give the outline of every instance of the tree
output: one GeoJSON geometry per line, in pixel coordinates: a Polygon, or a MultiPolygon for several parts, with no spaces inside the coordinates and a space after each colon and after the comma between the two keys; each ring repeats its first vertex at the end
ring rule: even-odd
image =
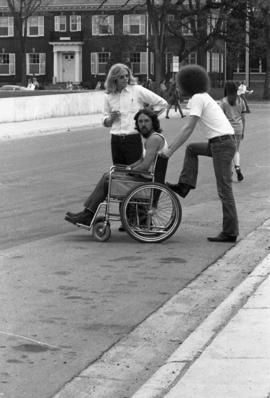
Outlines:
{"type": "MultiPolygon", "coordinates": [[[[247,15],[250,19],[252,32],[250,44],[254,50],[254,54],[264,58],[265,52],[265,46],[261,45],[255,44],[255,37],[261,38],[260,32],[264,29],[264,36],[266,44],[266,76],[264,98],[269,98],[270,70],[270,12],[269,0],[156,0],[146,0],[139,2],[138,6],[133,6],[133,9],[145,7],[148,13],[150,28],[150,39],[148,44],[150,49],[155,53],[155,76],[157,85],[165,78],[165,68],[164,55],[168,47],[168,43],[172,41],[172,37],[176,38],[175,45],[176,52],[179,56],[180,61],[185,61],[189,54],[196,51],[198,55],[197,62],[202,65],[203,55],[215,46],[219,46],[222,40],[228,42],[232,51],[233,59],[237,59],[238,54],[242,51],[245,51],[245,23],[247,15]],[[187,37],[183,32],[189,30],[193,36],[187,37]],[[174,16],[174,19],[169,18],[170,14],[174,16]],[[229,25],[230,29],[226,29],[229,25]]],[[[129,0],[125,0],[123,5],[134,4],[129,0]]],[[[103,0],[101,5],[106,4],[107,0],[103,0]]]]}
{"type": "Polygon", "coordinates": [[[264,34],[264,38],[266,46],[265,50],[266,52],[266,72],[264,86],[263,99],[270,100],[270,7],[269,0],[252,0],[252,4],[254,8],[255,13],[259,20],[264,34]]]}
{"type": "Polygon", "coordinates": [[[242,55],[243,62],[247,44],[249,47],[249,51],[251,64],[254,62],[258,63],[258,59],[261,59],[266,71],[263,98],[266,99],[270,99],[270,89],[269,85],[270,79],[270,11],[269,0],[241,0],[231,9],[228,20],[228,28],[226,37],[226,41],[228,45],[228,64],[235,68],[239,55],[242,55]],[[246,24],[247,18],[249,21],[249,36],[248,45],[246,42],[246,24]]]}
{"type": "MultiPolygon", "coordinates": [[[[224,35],[223,28],[224,26],[223,21],[228,9],[227,2],[213,1],[207,0],[203,1],[197,0],[145,0],[134,6],[133,9],[145,7],[148,15],[150,28],[148,47],[155,55],[155,74],[156,86],[158,87],[160,82],[165,78],[165,60],[164,55],[168,49],[168,43],[174,42],[175,53],[179,56],[179,61],[184,61],[191,52],[198,52],[198,63],[202,63],[203,56],[205,52],[213,47],[224,35]],[[191,32],[192,36],[192,40],[182,32],[187,30],[191,32]],[[214,10],[215,18],[210,21],[209,16],[214,10]],[[169,16],[174,15],[173,21],[169,16]]],[[[123,5],[133,4],[130,0],[126,0],[123,5]]],[[[100,7],[106,4],[106,0],[103,1],[100,7]]]]}
{"type": "Polygon", "coordinates": [[[43,5],[48,4],[48,0],[6,0],[9,9],[14,19],[15,28],[17,32],[19,39],[20,46],[21,64],[21,83],[26,86],[26,53],[27,31],[27,22],[30,17],[34,15],[39,8],[43,5]]]}

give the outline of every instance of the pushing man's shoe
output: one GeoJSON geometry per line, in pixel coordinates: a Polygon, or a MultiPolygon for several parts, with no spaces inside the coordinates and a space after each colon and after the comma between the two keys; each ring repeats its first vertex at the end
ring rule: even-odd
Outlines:
{"type": "Polygon", "coordinates": [[[213,242],[236,242],[237,236],[233,235],[229,235],[222,232],[217,236],[215,237],[207,237],[208,241],[213,242]]]}
{"type": "Polygon", "coordinates": [[[242,175],[241,168],[239,166],[235,166],[235,169],[237,176],[238,181],[242,181],[244,178],[243,173],[242,175]]]}
{"type": "Polygon", "coordinates": [[[189,185],[182,183],[174,184],[167,182],[166,181],[166,186],[172,190],[180,196],[184,198],[185,197],[186,197],[189,192],[191,188],[189,185]]]}

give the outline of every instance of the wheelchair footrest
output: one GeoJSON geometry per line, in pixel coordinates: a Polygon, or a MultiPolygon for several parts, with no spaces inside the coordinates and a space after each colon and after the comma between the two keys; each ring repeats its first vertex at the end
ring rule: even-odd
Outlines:
{"type": "Polygon", "coordinates": [[[92,223],[88,226],[89,225],[85,225],[80,223],[76,223],[76,225],[79,229],[80,228],[90,231],[92,227],[92,223]]]}

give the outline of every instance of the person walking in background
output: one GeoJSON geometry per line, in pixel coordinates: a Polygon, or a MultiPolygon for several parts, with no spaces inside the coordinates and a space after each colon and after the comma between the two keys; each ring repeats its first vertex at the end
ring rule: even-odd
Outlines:
{"type": "Polygon", "coordinates": [[[224,98],[220,101],[220,106],[230,122],[233,128],[235,133],[236,145],[236,151],[233,160],[234,165],[237,176],[238,181],[243,181],[244,177],[241,171],[240,164],[240,154],[239,149],[241,140],[244,138],[245,120],[246,107],[244,101],[241,97],[237,95],[237,87],[234,81],[229,81],[225,83],[224,92],[224,98]]]}
{"type": "Polygon", "coordinates": [[[252,94],[253,92],[253,90],[248,90],[246,85],[246,81],[245,80],[240,83],[240,84],[237,91],[237,95],[241,97],[243,100],[245,104],[246,108],[246,113],[250,113],[250,110],[247,102],[246,95],[247,94],[252,94]]]}
{"type": "Polygon", "coordinates": [[[178,109],[179,110],[181,117],[184,118],[185,116],[182,111],[180,104],[180,94],[175,82],[172,82],[170,85],[168,92],[168,106],[166,112],[166,118],[169,119],[169,113],[170,109],[174,106],[176,113],[178,109]]]}
{"type": "Polygon", "coordinates": [[[198,156],[208,156],[213,158],[213,163],[218,193],[220,199],[222,203],[223,221],[221,233],[216,236],[206,238],[212,242],[235,242],[239,232],[237,211],[232,189],[231,172],[231,165],[236,149],[234,131],[229,121],[216,101],[208,94],[210,87],[210,82],[209,77],[205,69],[198,65],[189,65],[183,67],[177,75],[177,83],[182,94],[192,98],[189,99],[190,112],[186,122],[180,133],[166,151],[166,154],[169,158],[191,135],[197,125],[208,140],[205,142],[187,144],[183,167],[177,184],[167,183],[167,186],[179,195],[185,197],[191,189],[195,189],[196,187],[198,172],[198,156]]]}
{"type": "Polygon", "coordinates": [[[166,85],[166,81],[165,79],[161,81],[160,86],[160,92],[162,97],[165,98],[166,98],[167,87],[166,85]]]}
{"type": "Polygon", "coordinates": [[[141,158],[143,150],[141,136],[134,126],[134,116],[139,110],[144,108],[146,104],[159,114],[167,108],[167,101],[150,90],[136,83],[131,71],[125,64],[117,63],[110,68],[105,83],[104,115],[103,122],[104,126],[110,128],[111,138],[111,151],[113,164],[121,164],[128,165],[135,162],[141,158]]]}

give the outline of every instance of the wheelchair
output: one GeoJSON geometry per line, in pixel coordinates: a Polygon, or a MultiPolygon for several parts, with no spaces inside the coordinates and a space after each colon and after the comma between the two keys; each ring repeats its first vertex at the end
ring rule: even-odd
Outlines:
{"type": "Polygon", "coordinates": [[[89,231],[92,229],[92,234],[94,239],[101,242],[109,241],[111,234],[111,221],[121,221],[123,227],[130,237],[138,241],[145,243],[155,243],[164,241],[173,235],[179,227],[182,216],[182,210],[181,205],[175,193],[167,187],[164,183],[167,166],[167,159],[157,156],[155,163],[154,170],[146,173],[132,170],[128,171],[125,166],[114,165],[109,169],[108,192],[106,200],[100,203],[89,226],[81,224],[76,225],[89,231]],[[166,162],[165,171],[162,163],[166,162]],[[155,178],[158,174],[159,178],[155,178]]]}

